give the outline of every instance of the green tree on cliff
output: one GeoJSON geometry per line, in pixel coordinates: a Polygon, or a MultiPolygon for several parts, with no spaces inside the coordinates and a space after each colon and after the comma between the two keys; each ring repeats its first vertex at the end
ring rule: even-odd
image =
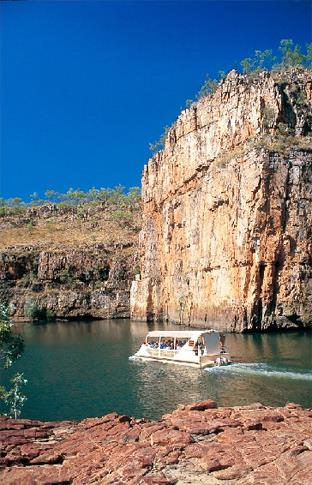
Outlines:
{"type": "MultiPolygon", "coordinates": [[[[24,348],[24,343],[21,336],[13,332],[13,325],[8,316],[8,311],[6,306],[0,303],[0,360],[2,368],[7,369],[12,366],[15,361],[22,355],[24,348]]],[[[12,387],[8,390],[4,386],[0,386],[0,399],[4,404],[8,415],[15,418],[20,416],[22,407],[26,398],[21,391],[22,386],[27,382],[22,373],[16,373],[11,380],[12,387]]]]}
{"type": "Polygon", "coordinates": [[[169,126],[165,126],[163,130],[163,132],[158,140],[152,143],[149,143],[149,149],[153,152],[155,152],[164,148],[165,142],[170,128],[169,126]]]}
{"type": "Polygon", "coordinates": [[[301,45],[294,45],[294,44],[292,39],[282,39],[280,42],[279,50],[281,53],[281,59],[282,65],[286,67],[302,65],[306,59],[306,57],[301,51],[301,45]]]}
{"type": "Polygon", "coordinates": [[[268,70],[272,69],[277,70],[282,70],[286,68],[293,67],[303,66],[307,67],[311,66],[312,56],[312,43],[306,45],[306,53],[302,52],[302,47],[298,44],[294,44],[293,39],[282,39],[277,50],[275,52],[276,56],[271,49],[268,49],[263,51],[255,49],[254,56],[243,59],[240,63],[243,73],[247,74],[263,70],[268,70]]]}

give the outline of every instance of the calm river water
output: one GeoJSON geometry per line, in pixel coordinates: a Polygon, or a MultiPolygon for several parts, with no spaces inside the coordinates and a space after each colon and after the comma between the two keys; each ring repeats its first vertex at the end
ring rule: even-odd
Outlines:
{"type": "Polygon", "coordinates": [[[28,399],[23,409],[23,417],[51,420],[60,419],[80,419],[85,417],[102,415],[111,411],[142,417],[157,418],[181,404],[213,397],[220,405],[237,405],[259,401],[268,405],[283,405],[290,400],[312,408],[312,333],[267,334],[261,335],[227,335],[227,343],[235,364],[231,366],[202,371],[188,367],[166,364],[129,361],[128,357],[137,351],[148,330],[182,328],[158,324],[149,325],[127,320],[107,320],[105,321],[53,323],[42,325],[26,324],[20,328],[25,339],[25,351],[21,359],[12,367],[12,372],[23,371],[28,383],[25,389],[28,399]]]}

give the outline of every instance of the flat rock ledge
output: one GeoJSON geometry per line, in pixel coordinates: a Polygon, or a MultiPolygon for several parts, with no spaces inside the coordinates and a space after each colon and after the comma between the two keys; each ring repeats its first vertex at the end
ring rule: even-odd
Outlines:
{"type": "Polygon", "coordinates": [[[79,422],[42,422],[33,420],[0,418],[0,439],[1,443],[0,466],[0,483],[4,485],[57,485],[82,484],[125,485],[184,485],[188,484],[197,485],[312,485],[312,410],[292,404],[277,408],[266,407],[258,403],[246,406],[232,407],[218,407],[214,401],[209,400],[181,407],[170,414],[165,414],[160,421],[150,421],[112,413],[100,418],[89,418],[79,422]]]}

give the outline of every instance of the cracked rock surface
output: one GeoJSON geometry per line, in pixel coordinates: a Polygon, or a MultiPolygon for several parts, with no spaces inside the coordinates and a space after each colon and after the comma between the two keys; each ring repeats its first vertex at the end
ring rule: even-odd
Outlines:
{"type": "Polygon", "coordinates": [[[303,408],[295,404],[289,404],[284,407],[272,408],[257,404],[239,407],[218,407],[214,401],[208,400],[193,405],[181,406],[172,413],[164,415],[160,421],[150,421],[111,413],[101,418],[89,418],[79,422],[45,422],[23,419],[0,418],[1,455],[0,460],[0,482],[4,485],[92,484],[115,485],[142,485],[146,484],[181,485],[312,485],[312,410],[303,408]]]}

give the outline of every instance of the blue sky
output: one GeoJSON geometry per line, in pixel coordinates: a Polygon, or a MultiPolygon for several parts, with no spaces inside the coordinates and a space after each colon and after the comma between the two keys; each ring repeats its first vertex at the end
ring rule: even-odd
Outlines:
{"type": "Polygon", "coordinates": [[[187,98],[192,98],[199,89],[207,74],[214,75],[221,69],[227,70],[255,50],[276,47],[282,38],[290,38],[303,45],[311,41],[311,2],[293,1],[216,1],[59,1],[20,1],[0,2],[1,54],[1,132],[1,160],[0,185],[2,197],[22,196],[27,199],[29,194],[35,192],[42,194],[47,189],[63,191],[69,188],[111,187],[120,184],[127,186],[139,185],[142,168],[150,155],[148,144],[158,139],[164,127],[174,121],[187,98]]]}

